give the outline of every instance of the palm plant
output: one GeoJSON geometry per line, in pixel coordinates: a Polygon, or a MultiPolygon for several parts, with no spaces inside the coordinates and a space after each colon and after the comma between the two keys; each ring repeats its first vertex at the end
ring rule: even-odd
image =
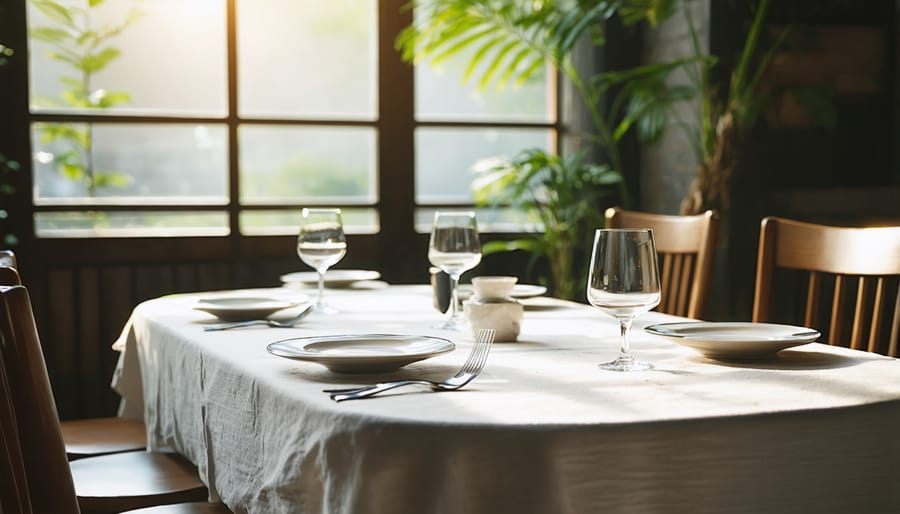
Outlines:
{"type": "Polygon", "coordinates": [[[665,78],[679,66],[637,68],[630,77],[609,73],[584,77],[572,59],[576,42],[588,36],[595,45],[605,44],[605,21],[618,16],[626,26],[644,23],[654,25],[672,14],[675,0],[546,0],[532,3],[507,0],[413,0],[416,20],[398,36],[397,46],[406,61],[438,63],[467,51],[472,53],[463,78],[483,89],[492,85],[499,89],[523,84],[549,65],[560,71],[573,86],[592,120],[593,132],[578,134],[581,141],[598,149],[607,162],[600,164],[585,163],[586,147],[567,157],[552,156],[538,149],[525,150],[513,159],[493,160],[479,167],[479,176],[472,182],[477,204],[516,206],[541,224],[543,231],[523,240],[489,242],[483,249],[486,254],[498,251],[522,250],[549,261],[554,295],[576,299],[583,274],[579,243],[592,229],[602,225],[603,207],[627,201],[618,142],[633,128],[643,140],[656,140],[666,126],[666,105],[691,96],[687,88],[664,88],[665,78]],[[602,102],[605,96],[612,96],[613,102],[602,102]]]}
{"type": "Polygon", "coordinates": [[[556,296],[573,299],[585,282],[584,270],[576,266],[577,256],[584,248],[584,235],[604,224],[603,211],[596,206],[610,203],[617,193],[622,194],[623,183],[620,174],[606,165],[591,164],[584,161],[584,151],[561,157],[533,149],[523,151],[513,159],[481,160],[482,167],[473,184],[477,202],[493,201],[516,207],[530,214],[545,230],[529,238],[506,241],[490,241],[483,246],[483,252],[488,254],[500,251],[522,250],[530,253],[534,259],[545,258],[550,262],[551,281],[556,296]]]}

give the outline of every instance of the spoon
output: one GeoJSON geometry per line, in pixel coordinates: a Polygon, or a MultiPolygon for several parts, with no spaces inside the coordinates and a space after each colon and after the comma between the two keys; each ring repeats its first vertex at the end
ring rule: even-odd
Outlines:
{"type": "Polygon", "coordinates": [[[203,331],[216,331],[258,325],[265,325],[277,328],[292,328],[300,321],[309,315],[312,311],[312,304],[309,304],[303,311],[293,318],[283,321],[264,319],[225,323],[205,326],[203,331]]]}

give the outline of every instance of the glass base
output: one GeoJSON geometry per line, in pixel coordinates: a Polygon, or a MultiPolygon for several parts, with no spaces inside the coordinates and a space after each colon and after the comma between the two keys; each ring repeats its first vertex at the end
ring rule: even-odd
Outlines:
{"type": "Polygon", "coordinates": [[[323,302],[318,304],[318,302],[313,306],[312,311],[315,313],[331,315],[340,313],[339,310],[323,302]]]}
{"type": "Polygon", "coordinates": [[[470,327],[467,319],[461,315],[457,315],[459,316],[449,318],[443,322],[436,325],[432,328],[447,330],[461,331],[468,330],[470,327]]]}
{"type": "Polygon", "coordinates": [[[653,365],[646,362],[636,360],[632,357],[628,358],[619,357],[613,361],[602,363],[598,365],[600,369],[615,371],[641,371],[653,369],[653,365]]]}

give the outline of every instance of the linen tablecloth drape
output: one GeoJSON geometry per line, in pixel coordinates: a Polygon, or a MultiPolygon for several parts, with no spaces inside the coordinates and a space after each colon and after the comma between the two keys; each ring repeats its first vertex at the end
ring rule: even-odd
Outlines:
{"type": "MultiPolygon", "coordinates": [[[[198,296],[178,296],[147,301],[136,308],[117,345],[123,351],[113,386],[123,397],[124,411],[145,418],[151,448],[172,447],[197,464],[212,493],[237,512],[360,513],[659,513],[900,512],[900,383],[900,360],[815,343],[784,351],[775,358],[756,362],[719,362],[642,331],[645,325],[680,319],[650,312],[635,323],[632,351],[657,369],[638,373],[604,372],[595,367],[618,352],[617,323],[589,306],[547,299],[536,300],[526,311],[519,343],[495,344],[486,369],[477,380],[459,392],[435,394],[418,389],[399,390],[390,397],[337,404],[321,391],[326,387],[416,376],[439,379],[454,373],[466,358],[473,337],[431,328],[444,316],[431,308],[430,289],[420,286],[395,286],[373,291],[327,291],[341,315],[313,315],[295,329],[264,328],[204,333],[202,325],[216,320],[191,308],[198,296]],[[318,364],[276,358],[266,352],[266,344],[280,339],[336,333],[430,334],[454,339],[458,350],[384,375],[336,375],[318,364]]],[[[290,289],[260,290],[253,294],[290,295],[290,289]]]]}

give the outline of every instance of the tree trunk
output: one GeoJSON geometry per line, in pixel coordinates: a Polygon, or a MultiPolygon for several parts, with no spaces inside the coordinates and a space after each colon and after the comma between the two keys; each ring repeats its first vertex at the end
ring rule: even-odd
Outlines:
{"type": "Polygon", "coordinates": [[[722,214],[729,208],[730,183],[736,167],[738,158],[738,149],[739,129],[730,110],[722,116],[717,124],[715,148],[712,154],[701,163],[697,175],[691,184],[688,191],[682,201],[680,211],[681,215],[693,215],[702,213],[708,210],[715,210],[722,214]]]}

